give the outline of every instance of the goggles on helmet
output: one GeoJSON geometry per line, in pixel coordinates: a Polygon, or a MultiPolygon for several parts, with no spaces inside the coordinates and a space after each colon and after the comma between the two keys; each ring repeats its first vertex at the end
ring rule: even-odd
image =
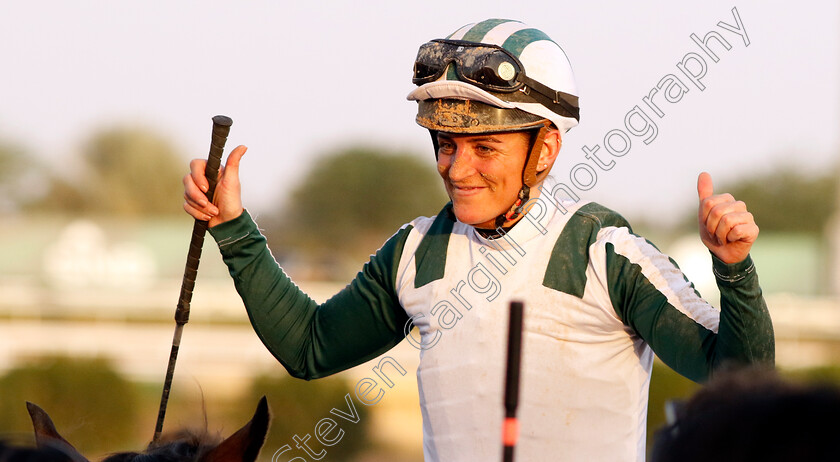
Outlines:
{"type": "Polygon", "coordinates": [[[521,91],[554,112],[561,115],[579,120],[578,97],[554,90],[526,76],[524,68],[518,58],[500,46],[460,40],[436,39],[421,46],[415,59],[413,83],[419,86],[439,79],[447,70],[451,63],[455,64],[454,69],[459,79],[484,90],[499,93],[511,93],[521,91]]]}
{"type": "Polygon", "coordinates": [[[458,77],[463,80],[486,90],[500,92],[513,92],[522,87],[521,82],[516,81],[516,75],[523,69],[519,60],[504,48],[494,45],[457,40],[450,40],[438,39],[429,42],[421,46],[415,61],[413,83],[419,85],[436,80],[441,77],[451,63],[455,63],[458,77]]]}

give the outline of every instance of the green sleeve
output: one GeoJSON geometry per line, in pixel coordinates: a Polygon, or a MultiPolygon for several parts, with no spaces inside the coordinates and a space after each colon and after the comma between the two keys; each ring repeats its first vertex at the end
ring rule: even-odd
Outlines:
{"type": "MultiPolygon", "coordinates": [[[[659,358],[678,373],[694,381],[705,381],[720,365],[761,363],[773,365],[774,359],[774,336],[771,322],[751,257],[739,263],[728,265],[714,257],[713,265],[721,295],[721,306],[717,330],[710,329],[694,318],[694,314],[679,310],[668,302],[667,298],[642,272],[640,265],[615,252],[613,245],[608,243],[606,247],[610,297],[616,312],[623,321],[648,343],[659,358]]],[[[674,283],[682,305],[696,309],[706,317],[717,317],[681,273],[684,284],[674,283]]],[[[662,268],[662,273],[655,273],[651,278],[668,279],[661,275],[679,270],[672,260],[670,268],[662,268]]]]}
{"type": "Polygon", "coordinates": [[[717,354],[724,359],[741,363],[762,363],[773,366],[775,360],[775,343],[773,327],[760,285],[753,261],[749,256],[743,261],[735,264],[726,264],[713,255],[713,269],[721,296],[721,311],[717,345],[717,354]]]}
{"type": "Polygon", "coordinates": [[[246,210],[240,217],[210,229],[211,234],[216,240],[236,288],[244,303],[254,330],[269,350],[293,376],[309,380],[329,375],[360,364],[381,354],[404,339],[404,327],[408,319],[397,298],[395,284],[397,268],[404,244],[411,227],[404,227],[388,240],[364,266],[351,283],[325,303],[319,305],[295,285],[279,266],[267,247],[266,241],[246,210]]]}

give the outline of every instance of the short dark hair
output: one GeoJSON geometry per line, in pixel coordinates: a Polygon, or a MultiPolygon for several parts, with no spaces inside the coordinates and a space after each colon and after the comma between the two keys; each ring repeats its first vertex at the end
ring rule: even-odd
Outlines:
{"type": "Polygon", "coordinates": [[[719,374],[686,403],[679,411],[675,422],[657,432],[651,458],[652,462],[736,461],[740,462],[751,461],[773,462],[792,461],[840,461],[840,447],[835,440],[838,428],[837,418],[840,413],[840,389],[831,384],[800,384],[784,380],[772,370],[749,368],[719,374]]]}

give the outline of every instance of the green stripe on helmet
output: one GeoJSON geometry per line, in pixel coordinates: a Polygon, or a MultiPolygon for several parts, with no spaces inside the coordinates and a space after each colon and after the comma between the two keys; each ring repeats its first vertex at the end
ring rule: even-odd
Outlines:
{"type": "Polygon", "coordinates": [[[509,36],[501,46],[515,55],[518,59],[525,47],[534,42],[542,40],[547,40],[553,42],[551,38],[541,31],[537,29],[530,28],[520,30],[509,36]]]}
{"type": "Polygon", "coordinates": [[[454,63],[450,63],[447,68],[445,80],[453,80],[455,81],[460,80],[457,74],[454,63]]]}
{"type": "Polygon", "coordinates": [[[509,22],[518,22],[513,20],[503,19],[489,19],[478,23],[469,30],[465,35],[462,40],[476,42],[481,42],[486,34],[491,30],[501,24],[509,22]]]}

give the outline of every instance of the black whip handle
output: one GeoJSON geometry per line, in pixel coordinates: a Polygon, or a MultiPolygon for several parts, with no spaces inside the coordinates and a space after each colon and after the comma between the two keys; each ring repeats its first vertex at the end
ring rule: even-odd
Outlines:
{"type": "MultiPolygon", "coordinates": [[[[196,219],[193,227],[178,304],[175,314],[175,321],[179,324],[186,324],[189,319],[190,306],[205,236],[209,222],[196,219]]],[[[212,202],[216,186],[224,148],[232,123],[232,119],[222,115],[213,116],[212,134],[209,154],[205,169],[205,175],[209,184],[206,194],[208,201],[212,202]]]]}

